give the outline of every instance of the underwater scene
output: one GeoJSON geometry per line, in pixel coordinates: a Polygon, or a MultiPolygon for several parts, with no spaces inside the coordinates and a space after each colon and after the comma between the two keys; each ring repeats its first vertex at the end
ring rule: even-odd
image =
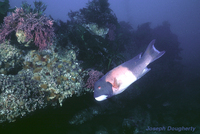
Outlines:
{"type": "Polygon", "coordinates": [[[161,0],[88,0],[63,1],[59,0],[55,1],[51,0],[36,1],[32,0],[23,1],[7,0],[0,0],[0,36],[0,134],[64,134],[173,134],[177,133],[186,134],[200,134],[200,52],[200,19],[199,14],[200,0],[171,0],[167,1],[161,0]],[[151,18],[158,18],[162,21],[154,21],[157,23],[152,25],[151,18]],[[59,18],[59,14],[60,10],[65,16],[65,18],[59,18]],[[63,11],[64,5],[68,5],[69,9],[63,11]],[[181,15],[186,16],[191,16],[191,18],[180,17],[181,15]],[[137,15],[129,14],[132,10],[137,15]],[[73,1],[75,6],[69,6],[73,1]],[[173,16],[171,20],[166,15],[173,16]],[[49,14],[50,9],[54,14],[49,14]],[[167,10],[159,7],[164,6],[167,10]],[[123,5],[123,9],[118,8],[123,5]],[[147,16],[142,16],[143,12],[147,16]],[[181,7],[185,10],[183,13],[181,7]],[[145,8],[138,8],[141,6],[145,8]],[[158,6],[160,11],[157,10],[158,6]]]}

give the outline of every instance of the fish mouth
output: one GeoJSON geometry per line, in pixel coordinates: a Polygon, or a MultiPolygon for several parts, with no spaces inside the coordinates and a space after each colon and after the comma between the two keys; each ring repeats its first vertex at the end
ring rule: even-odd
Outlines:
{"type": "Polygon", "coordinates": [[[102,95],[98,97],[96,97],[94,98],[98,101],[102,101],[107,99],[109,97],[106,95],[102,95]]]}

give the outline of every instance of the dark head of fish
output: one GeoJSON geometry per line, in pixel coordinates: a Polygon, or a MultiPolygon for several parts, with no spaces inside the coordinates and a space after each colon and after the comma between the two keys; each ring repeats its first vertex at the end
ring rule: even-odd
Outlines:
{"type": "Polygon", "coordinates": [[[94,88],[94,98],[98,101],[102,101],[113,96],[112,85],[111,83],[107,82],[103,79],[100,79],[95,83],[94,88]]]}

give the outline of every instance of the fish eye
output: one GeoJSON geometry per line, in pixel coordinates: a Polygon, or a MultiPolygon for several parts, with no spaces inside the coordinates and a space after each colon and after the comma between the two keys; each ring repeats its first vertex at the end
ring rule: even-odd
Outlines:
{"type": "Polygon", "coordinates": [[[101,86],[98,86],[98,89],[101,89],[101,86]]]}

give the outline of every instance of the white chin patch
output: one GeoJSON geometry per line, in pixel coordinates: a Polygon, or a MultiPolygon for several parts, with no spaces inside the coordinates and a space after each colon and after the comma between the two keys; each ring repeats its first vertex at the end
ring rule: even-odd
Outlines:
{"type": "Polygon", "coordinates": [[[107,97],[106,95],[101,95],[101,96],[94,98],[98,101],[102,101],[108,98],[107,97]]]}

